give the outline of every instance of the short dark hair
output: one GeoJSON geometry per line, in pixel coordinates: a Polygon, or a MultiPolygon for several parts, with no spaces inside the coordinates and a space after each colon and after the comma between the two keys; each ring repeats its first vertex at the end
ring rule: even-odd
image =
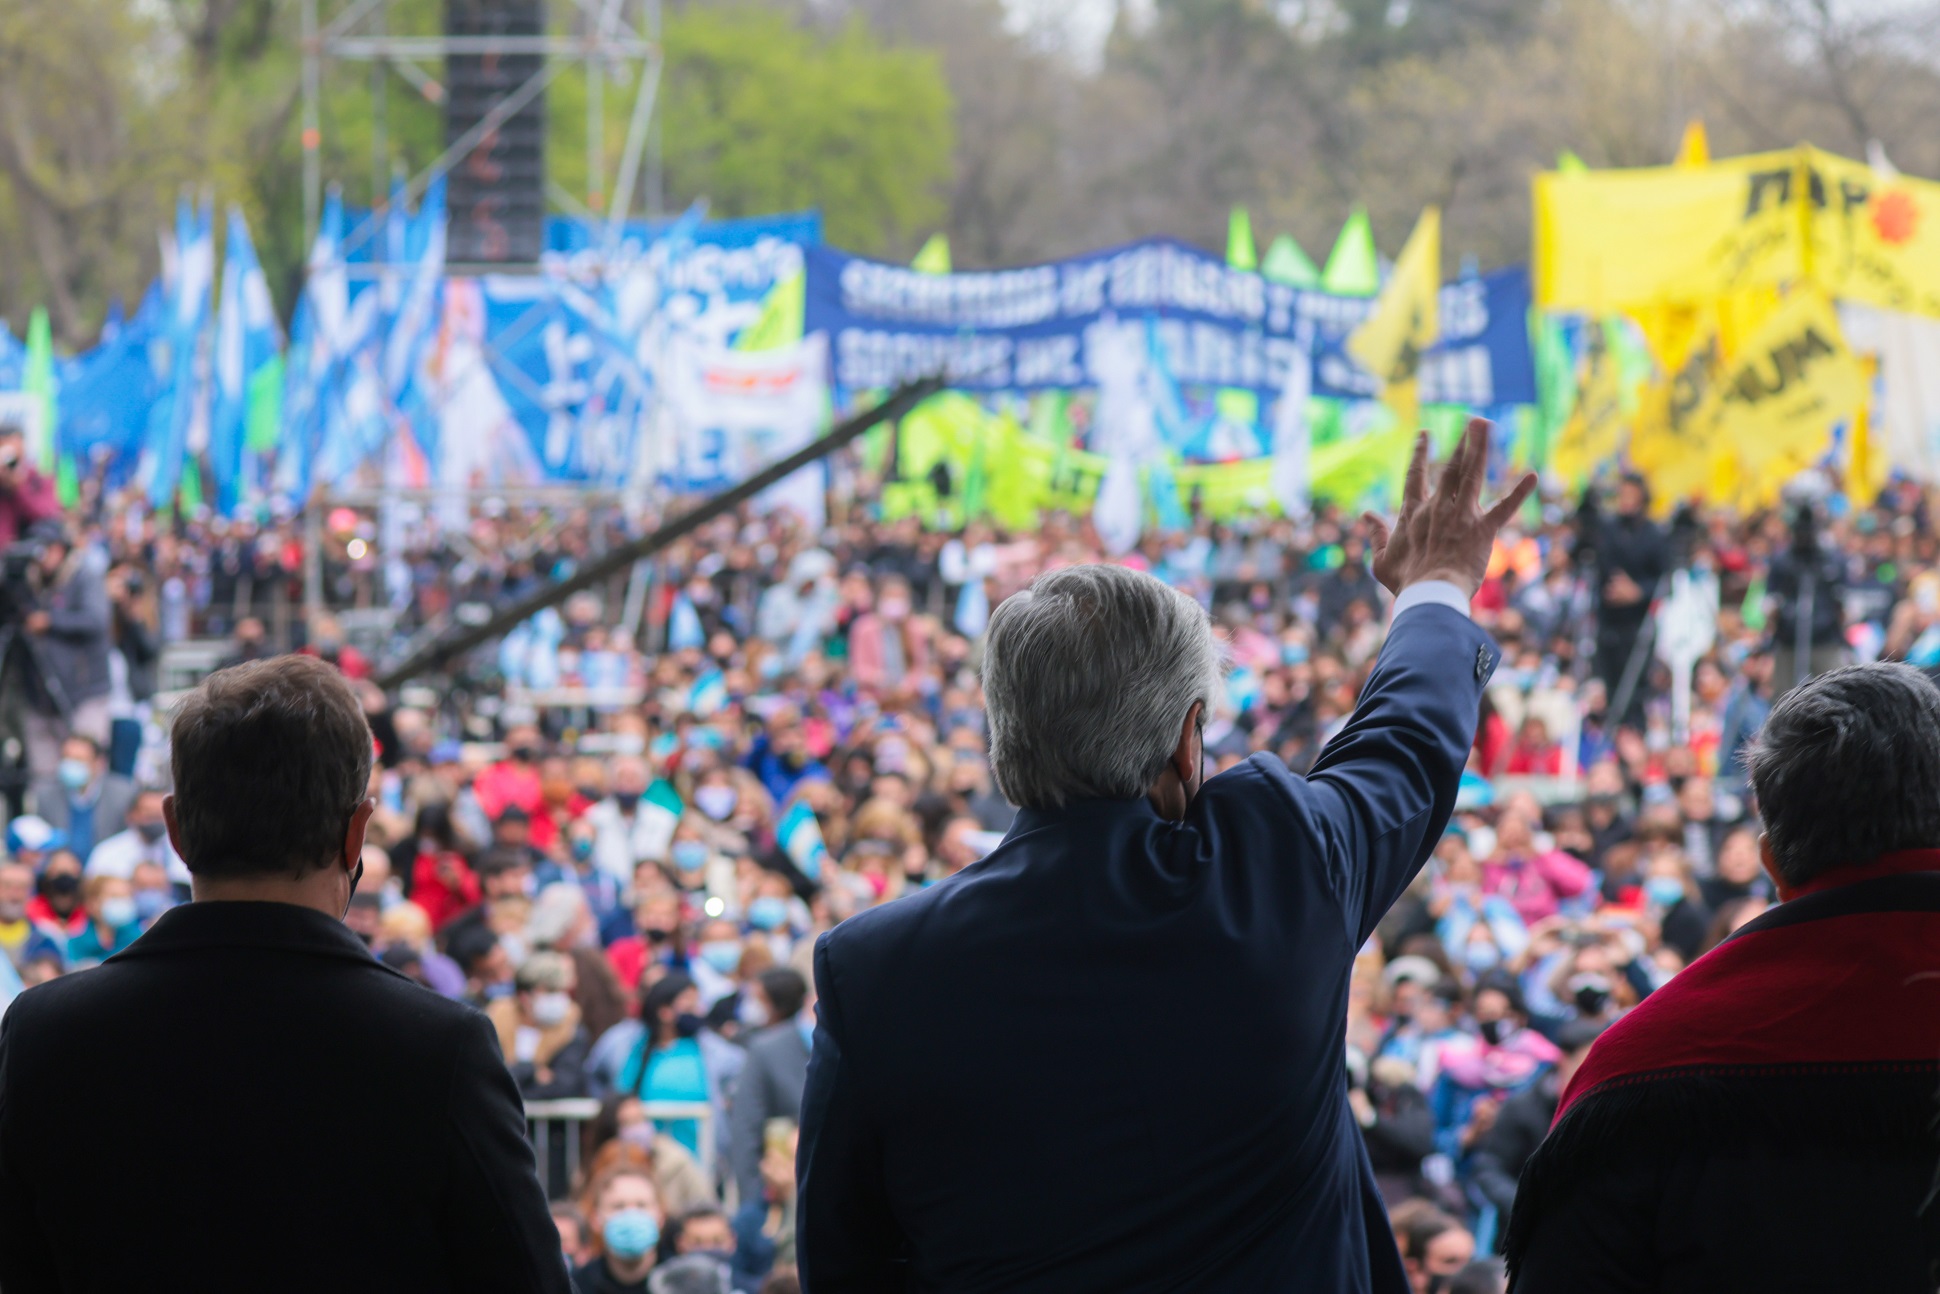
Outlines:
{"type": "Polygon", "coordinates": [[[1745,759],[1778,874],[1790,885],[1802,885],[1835,868],[1866,863],[1893,851],[1940,846],[1940,692],[1922,671],[1902,663],[1878,662],[1832,671],[1800,685],[1777,702],[1745,759]]]}
{"type": "Polygon", "coordinates": [[[232,876],[291,871],[300,874],[326,864],[342,850],[349,818],[367,797],[374,742],[361,706],[342,674],[317,658],[289,655],[235,666],[212,674],[178,705],[171,728],[174,811],[184,861],[192,872],[207,876],[232,876]]]}
{"type": "Polygon", "coordinates": [[[773,1010],[775,1023],[785,1021],[799,1014],[806,999],[807,987],[805,980],[797,971],[784,967],[775,967],[761,973],[759,983],[773,1010]]]}

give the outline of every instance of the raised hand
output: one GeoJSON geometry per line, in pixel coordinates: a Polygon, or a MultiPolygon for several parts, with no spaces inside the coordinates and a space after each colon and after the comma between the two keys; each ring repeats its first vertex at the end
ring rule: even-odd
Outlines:
{"type": "Polygon", "coordinates": [[[1427,492],[1429,441],[1427,432],[1419,434],[1406,476],[1401,511],[1392,526],[1372,512],[1363,516],[1373,530],[1373,573],[1395,595],[1410,584],[1426,580],[1447,580],[1472,597],[1481,584],[1495,537],[1537,486],[1536,475],[1527,473],[1506,496],[1484,513],[1479,504],[1487,460],[1490,422],[1474,417],[1444,467],[1434,493],[1427,492]]]}

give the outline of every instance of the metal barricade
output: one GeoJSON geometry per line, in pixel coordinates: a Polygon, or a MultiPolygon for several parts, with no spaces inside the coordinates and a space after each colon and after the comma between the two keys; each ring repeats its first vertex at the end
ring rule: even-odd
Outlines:
{"type": "MultiPolygon", "coordinates": [[[[578,1182],[585,1125],[598,1117],[602,1103],[592,1098],[533,1101],[525,1103],[527,1131],[548,1199],[556,1200],[570,1196],[578,1182]]],[[[706,1102],[644,1101],[642,1110],[647,1118],[661,1124],[687,1120],[697,1123],[698,1162],[709,1184],[719,1186],[716,1176],[715,1133],[712,1107],[706,1102]]]]}

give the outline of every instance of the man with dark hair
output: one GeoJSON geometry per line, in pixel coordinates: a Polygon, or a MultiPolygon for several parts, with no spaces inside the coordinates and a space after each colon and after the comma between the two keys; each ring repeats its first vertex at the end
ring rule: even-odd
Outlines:
{"type": "Polygon", "coordinates": [[[1553,1068],[1539,1076],[1534,1083],[1504,1100],[1489,1131],[1480,1137],[1470,1166],[1475,1189],[1507,1219],[1512,1209],[1521,1172],[1545,1136],[1553,1120],[1562,1092],[1605,1026],[1599,1019],[1575,1019],[1562,1026],[1554,1037],[1562,1056],[1553,1068]]]}
{"type": "Polygon", "coordinates": [[[173,794],[163,806],[170,835],[193,876],[193,903],[167,910],[147,933],[99,967],[23,993],[0,1021],[0,1287],[13,1294],[82,1289],[240,1289],[540,1291],[565,1294],[568,1276],[527,1143],[521,1104],[486,1018],[418,986],[377,960],[340,922],[357,886],[368,819],[372,741],[361,707],[340,673],[313,658],[286,656],[216,673],[179,705],[172,727],[173,794]],[[417,1183],[379,1209],[369,1208],[370,1182],[387,1168],[417,1183]]]}
{"type": "Polygon", "coordinates": [[[801,1014],[809,998],[806,979],[794,970],[778,967],[765,971],[742,990],[749,1000],[747,1018],[761,1023],[745,1038],[746,1061],[736,1084],[729,1112],[729,1147],[735,1176],[743,1203],[764,1200],[761,1170],[765,1126],[773,1118],[799,1121],[813,1029],[801,1014]]]}
{"type": "MultiPolygon", "coordinates": [[[[1604,682],[1613,706],[1617,701],[1621,683],[1638,645],[1660,577],[1671,569],[1671,553],[1667,531],[1648,516],[1649,490],[1641,475],[1626,474],[1617,485],[1614,515],[1599,515],[1587,499],[1576,560],[1591,563],[1596,600],[1595,675],[1604,682]]],[[[1611,714],[1612,724],[1631,722],[1641,717],[1642,688],[1634,688],[1624,714],[1611,714]]]]}
{"type": "Polygon", "coordinates": [[[1748,923],[1610,1027],[1564,1089],[1555,1126],[1522,1172],[1506,1246],[1517,1294],[1865,1289],[1870,1294],[1931,1294],[1940,1248],[1940,1219],[1927,1203],[1940,1153],[1934,1130],[1935,1089],[1940,1077],[1940,769],[1940,690],[1910,665],[1883,663],[1830,671],[1777,702],[1747,760],[1765,829],[1761,858],[1784,902],[1748,923]]]}

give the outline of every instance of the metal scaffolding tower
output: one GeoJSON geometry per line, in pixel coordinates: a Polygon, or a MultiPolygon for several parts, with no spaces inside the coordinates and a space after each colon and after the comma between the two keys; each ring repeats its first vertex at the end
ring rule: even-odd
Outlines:
{"type": "Polygon", "coordinates": [[[534,101],[567,66],[583,65],[587,82],[587,191],[583,200],[548,179],[545,196],[559,208],[606,221],[608,237],[615,237],[633,209],[644,169],[646,212],[657,215],[661,208],[654,114],[662,66],[660,35],[661,0],[571,0],[569,29],[534,35],[391,34],[388,19],[391,0],[302,0],[302,145],[306,247],[314,243],[324,195],[322,109],[324,69],[332,61],[359,61],[371,63],[373,216],[345,238],[346,254],[375,234],[387,202],[386,89],[393,73],[434,106],[446,103],[445,60],[449,56],[540,58],[537,70],[499,97],[473,126],[451,142],[433,162],[408,178],[402,187],[405,202],[416,202],[434,178],[447,173],[493,132],[534,101]],[[608,80],[627,70],[636,87],[624,144],[612,186],[605,183],[605,108],[608,80]]]}

